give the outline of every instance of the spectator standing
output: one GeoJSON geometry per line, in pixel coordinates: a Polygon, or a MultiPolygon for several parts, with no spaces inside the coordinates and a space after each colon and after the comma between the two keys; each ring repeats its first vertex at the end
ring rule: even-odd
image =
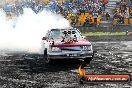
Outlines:
{"type": "Polygon", "coordinates": [[[84,26],[89,26],[89,21],[88,16],[85,21],[84,26]]]}
{"type": "Polygon", "coordinates": [[[78,9],[74,7],[73,12],[75,15],[78,11],[76,10],[78,9]]]}
{"type": "Polygon", "coordinates": [[[127,10],[124,14],[124,18],[129,18],[129,12],[127,10]]]}
{"type": "Polygon", "coordinates": [[[97,24],[98,13],[93,13],[94,21],[94,25],[98,25],[97,24]]]}
{"type": "Polygon", "coordinates": [[[124,23],[124,18],[123,13],[120,12],[119,14],[120,16],[119,15],[120,23],[124,24],[122,23],[124,23]]]}
{"type": "Polygon", "coordinates": [[[91,16],[89,19],[89,25],[92,26],[93,26],[93,22],[91,16]]]}
{"type": "Polygon", "coordinates": [[[106,8],[106,4],[108,3],[108,0],[103,0],[102,4],[103,10],[104,12],[106,8]]]}
{"type": "Polygon", "coordinates": [[[107,11],[106,16],[106,20],[109,20],[110,16],[110,15],[107,11]]]}

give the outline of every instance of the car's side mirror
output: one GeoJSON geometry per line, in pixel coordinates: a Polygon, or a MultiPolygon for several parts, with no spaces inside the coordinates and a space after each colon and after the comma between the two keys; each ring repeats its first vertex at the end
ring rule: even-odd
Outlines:
{"type": "Polygon", "coordinates": [[[47,37],[43,37],[42,40],[47,40],[48,38],[47,37]]]}

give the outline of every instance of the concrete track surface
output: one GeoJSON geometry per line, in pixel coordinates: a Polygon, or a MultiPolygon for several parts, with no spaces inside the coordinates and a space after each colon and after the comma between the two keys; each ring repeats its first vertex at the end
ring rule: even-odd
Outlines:
{"type": "MultiPolygon", "coordinates": [[[[42,61],[39,60],[44,58],[43,57],[39,55],[35,54],[30,54],[23,52],[12,52],[0,51],[0,88],[132,88],[132,82],[128,83],[96,83],[80,85],[78,81],[78,75],[77,70],[79,66],[81,63],[80,61],[72,60],[66,60],[56,61],[50,65],[47,65],[42,61]]],[[[91,38],[94,49],[96,51],[94,59],[92,60],[90,64],[88,64],[89,72],[91,74],[111,74],[115,73],[120,74],[128,74],[128,73],[132,75],[132,44],[131,37],[121,40],[121,39],[116,41],[116,36],[115,38],[110,40],[110,36],[107,40],[105,36],[105,40],[100,38],[98,41],[93,41],[95,40],[91,38]]]]}

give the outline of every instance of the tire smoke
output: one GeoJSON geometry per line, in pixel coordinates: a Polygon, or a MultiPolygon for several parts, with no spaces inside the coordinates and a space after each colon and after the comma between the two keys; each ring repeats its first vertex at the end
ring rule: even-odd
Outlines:
{"type": "Polygon", "coordinates": [[[24,14],[20,16],[15,18],[12,20],[5,20],[7,19],[5,14],[3,10],[0,10],[0,51],[6,50],[7,51],[26,51],[32,53],[39,53],[41,48],[42,37],[44,36],[49,29],[56,28],[61,28],[70,27],[69,22],[60,15],[44,10],[41,12],[37,14],[36,14],[29,8],[25,8],[24,10],[24,14]]]}

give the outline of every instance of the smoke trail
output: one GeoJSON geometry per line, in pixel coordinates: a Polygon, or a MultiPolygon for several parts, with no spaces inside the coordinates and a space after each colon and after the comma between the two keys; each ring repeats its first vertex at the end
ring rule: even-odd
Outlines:
{"type": "Polygon", "coordinates": [[[26,51],[35,53],[39,53],[40,47],[41,49],[41,44],[42,38],[49,29],[54,28],[62,28],[69,27],[69,22],[60,15],[52,13],[48,11],[44,10],[40,13],[39,14],[35,14],[31,9],[27,8],[24,9],[24,13],[23,15],[18,17],[13,20],[11,20],[7,21],[5,15],[5,14],[1,9],[0,14],[0,50],[9,50],[18,51],[18,50],[22,51],[26,51]]]}

